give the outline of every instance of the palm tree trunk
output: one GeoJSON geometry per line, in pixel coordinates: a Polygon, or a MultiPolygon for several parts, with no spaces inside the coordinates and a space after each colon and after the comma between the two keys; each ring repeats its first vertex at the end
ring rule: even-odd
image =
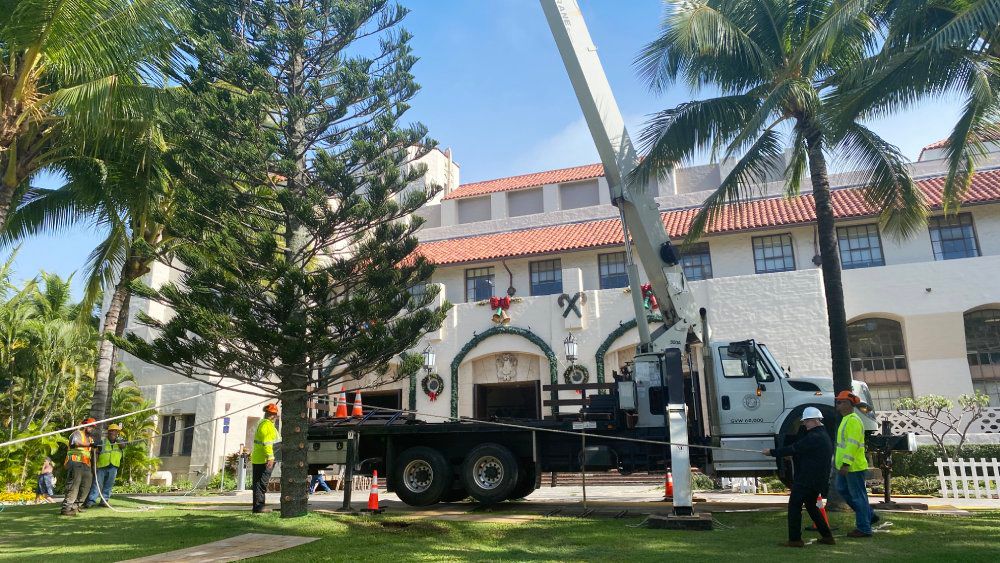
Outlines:
{"type": "Polygon", "coordinates": [[[0,230],[6,225],[6,220],[9,213],[12,200],[14,193],[14,188],[9,188],[5,183],[0,186],[0,230]]]}
{"type": "MultiPolygon", "coordinates": [[[[106,406],[105,407],[104,418],[108,418],[112,415],[113,398],[113,394],[116,384],[116,379],[117,365],[119,360],[118,355],[118,349],[113,346],[111,369],[108,377],[106,406]]],[[[129,314],[131,296],[131,292],[127,291],[123,302],[115,331],[115,336],[120,338],[124,336],[129,314]]]]}
{"type": "Polygon", "coordinates": [[[105,314],[103,328],[103,336],[100,343],[97,369],[95,375],[95,385],[90,412],[90,416],[102,420],[110,402],[109,385],[110,375],[114,358],[114,344],[106,335],[111,334],[117,334],[123,307],[126,303],[129,291],[129,285],[132,280],[129,275],[131,271],[130,260],[126,260],[120,275],[110,302],[110,306],[105,314]]]}
{"type": "Polygon", "coordinates": [[[842,272],[829,184],[827,165],[823,149],[822,134],[814,127],[806,137],[810,172],[817,219],[819,243],[830,338],[833,379],[835,392],[851,389],[850,353],[848,344],[847,323],[842,277],[842,272]]]}

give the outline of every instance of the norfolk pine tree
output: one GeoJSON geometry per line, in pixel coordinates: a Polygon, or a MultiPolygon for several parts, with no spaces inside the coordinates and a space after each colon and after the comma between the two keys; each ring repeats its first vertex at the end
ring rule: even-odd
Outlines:
{"type": "Polygon", "coordinates": [[[409,288],[429,282],[433,266],[414,254],[420,219],[412,214],[437,190],[406,189],[425,169],[412,163],[430,148],[423,126],[397,126],[417,88],[410,71],[416,60],[399,25],[407,11],[386,1],[332,2],[317,0],[246,1],[242,4],[193,1],[195,32],[185,48],[195,63],[176,79],[190,92],[184,109],[172,117],[173,127],[186,134],[175,156],[176,175],[187,178],[167,228],[180,240],[172,266],[182,271],[184,281],[153,288],[135,284],[137,294],[172,309],[174,315],[166,321],[140,317],[157,335],[150,343],[130,333],[120,344],[134,356],[188,377],[223,387],[239,381],[281,401],[282,517],[302,516],[307,511],[306,399],[344,380],[376,372],[402,378],[420,367],[420,357],[406,352],[424,335],[440,326],[448,307],[428,307],[436,292],[431,289],[420,298],[410,297],[409,288]]]}

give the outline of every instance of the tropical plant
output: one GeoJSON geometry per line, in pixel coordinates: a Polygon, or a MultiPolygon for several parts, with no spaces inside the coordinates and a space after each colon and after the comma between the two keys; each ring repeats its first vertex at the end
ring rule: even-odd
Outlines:
{"type": "Polygon", "coordinates": [[[950,94],[963,99],[962,111],[944,146],[948,169],[942,196],[945,212],[955,211],[960,205],[962,195],[970,185],[977,162],[986,152],[983,142],[1000,140],[1000,0],[889,0],[879,17],[885,36],[880,50],[876,55],[842,71],[838,80],[840,86],[829,102],[844,113],[843,121],[886,116],[900,108],[911,107],[926,99],[950,94]]]}
{"type": "Polygon", "coordinates": [[[833,154],[857,165],[856,179],[871,210],[878,213],[883,227],[899,237],[915,230],[925,217],[926,209],[921,192],[917,189],[898,150],[860,122],[843,123],[826,100],[835,91],[838,73],[866,60],[878,38],[878,24],[872,14],[880,4],[872,1],[798,0],[698,0],[673,3],[658,37],[637,56],[637,68],[655,92],[681,81],[694,89],[713,88],[718,96],[687,102],[654,115],[640,137],[646,157],[636,170],[636,181],[644,182],[704,150],[736,161],[731,171],[694,218],[688,236],[689,242],[703,235],[726,204],[750,198],[756,187],[777,174],[784,174],[787,196],[797,196],[808,169],[815,209],[829,324],[833,376],[836,390],[851,389],[847,327],[840,264],[828,172],[828,158],[833,154]],[[792,156],[786,167],[781,164],[786,147],[792,156]]]}
{"type": "Polygon", "coordinates": [[[119,136],[154,113],[163,92],[146,86],[148,76],[158,76],[161,69],[179,62],[169,48],[186,12],[173,0],[20,0],[3,4],[0,22],[0,139],[0,228],[5,224],[10,209],[17,206],[32,177],[46,168],[57,168],[94,148],[99,139],[120,144],[119,136]]]}
{"type": "Polygon", "coordinates": [[[154,406],[152,402],[145,399],[137,386],[133,375],[124,366],[120,365],[116,369],[117,383],[112,395],[110,417],[132,412],[138,413],[115,421],[122,426],[121,434],[127,444],[123,452],[122,464],[119,473],[125,482],[143,481],[153,471],[159,467],[160,461],[157,457],[151,455],[150,444],[156,430],[156,412],[149,409],[154,406]]]}
{"type": "Polygon", "coordinates": [[[947,445],[950,436],[954,438],[954,456],[960,457],[969,431],[973,424],[985,414],[984,409],[988,407],[990,402],[989,395],[975,393],[971,395],[964,394],[958,397],[959,408],[956,412],[954,400],[938,395],[926,395],[915,398],[902,398],[897,405],[897,413],[908,419],[922,430],[922,434],[930,435],[937,446],[941,456],[946,457],[950,455],[947,445]]]}

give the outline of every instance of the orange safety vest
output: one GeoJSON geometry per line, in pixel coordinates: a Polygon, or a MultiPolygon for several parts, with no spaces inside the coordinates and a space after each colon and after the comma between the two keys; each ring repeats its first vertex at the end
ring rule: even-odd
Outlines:
{"type": "Polygon", "coordinates": [[[93,442],[90,436],[84,430],[79,429],[72,434],[69,441],[70,447],[68,451],[65,464],[67,465],[71,462],[81,462],[89,465],[91,457],[91,447],[93,442]]]}

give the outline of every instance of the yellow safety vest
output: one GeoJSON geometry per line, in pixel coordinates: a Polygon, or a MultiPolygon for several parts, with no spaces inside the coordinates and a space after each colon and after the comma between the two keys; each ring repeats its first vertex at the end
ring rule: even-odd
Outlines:
{"type": "Polygon", "coordinates": [[[86,464],[90,464],[92,439],[83,429],[78,429],[72,433],[69,442],[70,447],[67,453],[66,462],[66,466],[71,462],[81,462],[86,464]]]}
{"type": "Polygon", "coordinates": [[[254,439],[254,444],[251,456],[251,463],[256,464],[262,464],[275,459],[273,446],[278,440],[278,432],[273,422],[266,418],[261,420],[256,429],[254,439]]]}
{"type": "Polygon", "coordinates": [[[103,468],[112,465],[120,468],[123,453],[121,446],[118,442],[110,442],[105,438],[103,442],[101,452],[98,457],[97,466],[99,468],[103,468]]]}
{"type": "Polygon", "coordinates": [[[853,412],[843,418],[838,429],[835,457],[835,466],[838,470],[846,464],[851,472],[863,471],[869,468],[865,453],[864,440],[864,426],[859,416],[853,412]]]}

